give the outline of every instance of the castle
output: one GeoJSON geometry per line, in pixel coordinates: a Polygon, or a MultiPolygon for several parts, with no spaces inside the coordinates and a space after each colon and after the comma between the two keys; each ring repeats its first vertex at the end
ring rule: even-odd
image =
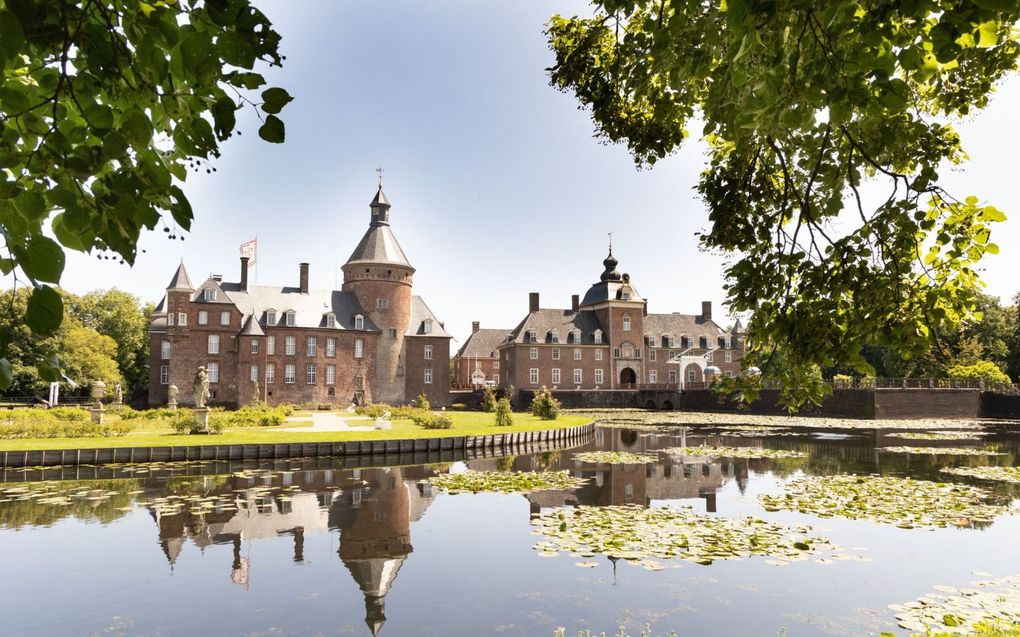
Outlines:
{"type": "Polygon", "coordinates": [[[334,405],[373,403],[403,404],[423,393],[433,405],[447,405],[449,398],[450,335],[422,299],[412,293],[414,269],[400,246],[390,226],[390,204],[380,185],[371,203],[370,226],[342,268],[343,282],[340,290],[314,290],[309,288],[309,263],[300,263],[297,286],[261,286],[248,283],[249,258],[241,256],[239,282],[226,282],[217,274],[194,287],[182,262],[150,319],[149,404],[167,404],[172,384],[179,389],[181,403],[188,404],[197,367],[205,366],[209,378],[211,403],[243,405],[257,400],[268,403],[324,403],[334,405]]]}

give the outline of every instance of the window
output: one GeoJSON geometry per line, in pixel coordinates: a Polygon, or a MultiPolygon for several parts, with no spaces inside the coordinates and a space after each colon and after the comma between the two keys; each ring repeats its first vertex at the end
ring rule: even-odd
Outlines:
{"type": "Polygon", "coordinates": [[[316,375],[317,371],[316,364],[307,364],[306,369],[306,383],[314,385],[316,382],[316,375]]]}
{"type": "Polygon", "coordinates": [[[200,310],[198,313],[198,317],[197,319],[198,325],[208,325],[208,312],[205,310],[200,310]]]}
{"type": "Polygon", "coordinates": [[[707,338],[703,336],[699,338],[699,347],[702,349],[707,349],[708,347],[708,342],[707,338]]]}
{"type": "Polygon", "coordinates": [[[335,314],[329,313],[326,317],[326,328],[336,328],[336,323],[335,314]]]}
{"type": "Polygon", "coordinates": [[[603,360],[604,352],[603,350],[599,349],[595,351],[595,360],[599,361],[603,360]]]}
{"type": "Polygon", "coordinates": [[[726,351],[724,355],[725,362],[727,363],[731,363],[732,361],[732,352],[728,351],[726,351]]]}
{"type": "Polygon", "coordinates": [[[316,337],[307,337],[306,342],[306,356],[315,356],[317,352],[317,341],[316,337]]]}
{"type": "Polygon", "coordinates": [[[326,356],[331,357],[335,356],[336,347],[336,343],[335,338],[329,336],[326,340],[326,356]]]}
{"type": "Polygon", "coordinates": [[[492,379],[495,384],[498,385],[500,381],[500,378],[498,373],[494,374],[492,374],[492,379]]]}
{"type": "Polygon", "coordinates": [[[559,360],[560,358],[560,349],[558,348],[553,348],[552,351],[552,359],[555,360],[559,360]]]}
{"type": "Polygon", "coordinates": [[[529,351],[530,359],[533,360],[537,360],[538,358],[538,348],[534,347],[532,347],[529,351]]]}
{"type": "Polygon", "coordinates": [[[207,365],[207,372],[210,383],[218,383],[219,379],[219,368],[217,362],[208,362],[207,365]]]}
{"type": "Polygon", "coordinates": [[[551,381],[554,385],[558,385],[561,381],[561,371],[558,367],[551,370],[551,381]]]}
{"type": "Polygon", "coordinates": [[[500,362],[501,361],[495,360],[492,364],[493,369],[496,370],[500,368],[500,362]]]}
{"type": "Polygon", "coordinates": [[[648,359],[651,363],[656,361],[657,352],[655,350],[649,349],[648,352],[648,359]]]}
{"type": "Polygon", "coordinates": [[[359,359],[363,357],[364,353],[364,340],[360,338],[354,340],[354,357],[359,359]]]}
{"type": "Polygon", "coordinates": [[[674,348],[675,346],[675,338],[671,336],[668,336],[666,340],[666,344],[668,348],[674,348]]]}
{"type": "Polygon", "coordinates": [[[433,345],[429,344],[424,346],[424,360],[431,360],[433,357],[433,345]]]}
{"type": "Polygon", "coordinates": [[[624,314],[622,318],[622,327],[623,331],[630,331],[631,327],[631,320],[629,314],[624,314]]]}
{"type": "Polygon", "coordinates": [[[170,358],[171,345],[169,340],[163,340],[161,343],[161,359],[166,360],[170,358]]]}
{"type": "Polygon", "coordinates": [[[229,326],[231,322],[231,316],[229,310],[221,312],[220,322],[221,326],[229,326]]]}
{"type": "Polygon", "coordinates": [[[275,310],[268,310],[266,313],[266,325],[276,325],[276,314],[275,310]]]}
{"type": "Polygon", "coordinates": [[[207,351],[210,354],[219,354],[220,339],[219,335],[213,334],[208,336],[207,351]]]}
{"type": "Polygon", "coordinates": [[[394,328],[389,328],[388,333],[389,338],[396,338],[397,336],[397,330],[394,328]]]}
{"type": "Polygon", "coordinates": [[[285,322],[286,326],[293,327],[296,323],[296,316],[294,311],[287,311],[285,317],[285,322]]]}
{"type": "Polygon", "coordinates": [[[530,330],[526,332],[525,341],[527,343],[537,343],[537,334],[534,330],[530,330]]]}
{"type": "Polygon", "coordinates": [[[203,290],[203,300],[208,302],[216,300],[216,290],[214,289],[208,288],[203,290]]]}
{"type": "Polygon", "coordinates": [[[296,337],[292,336],[285,336],[285,355],[290,356],[294,356],[296,353],[296,337]]]}
{"type": "Polygon", "coordinates": [[[360,315],[355,315],[354,320],[354,329],[359,330],[364,330],[364,316],[360,315]]]}
{"type": "Polygon", "coordinates": [[[259,378],[259,366],[256,364],[250,364],[250,375],[249,377],[251,381],[257,381],[259,378]]]}
{"type": "Polygon", "coordinates": [[[573,371],[573,383],[576,385],[581,385],[583,376],[582,373],[582,369],[576,368],[573,371]]]}
{"type": "Polygon", "coordinates": [[[580,330],[575,329],[570,333],[573,338],[573,342],[576,344],[580,344],[582,341],[582,336],[580,330]]]}
{"type": "Polygon", "coordinates": [[[326,367],[326,379],[325,381],[326,385],[334,385],[336,378],[336,366],[333,364],[328,364],[326,367]]]}
{"type": "Polygon", "coordinates": [[[268,363],[266,367],[266,384],[274,384],[275,380],[275,363],[268,363]]]}
{"type": "Polygon", "coordinates": [[[594,343],[597,344],[601,344],[603,341],[603,332],[600,330],[596,330],[594,333],[594,343]]]}
{"type": "Polygon", "coordinates": [[[604,380],[603,373],[604,375],[604,370],[600,368],[594,370],[594,379],[596,384],[602,384],[604,380]]]}
{"type": "Polygon", "coordinates": [[[275,355],[275,336],[267,336],[267,347],[266,349],[267,355],[275,355]]]}
{"type": "Polygon", "coordinates": [[[376,305],[377,309],[389,309],[389,300],[387,299],[381,298],[377,300],[376,305]]]}
{"type": "Polygon", "coordinates": [[[169,385],[169,365],[162,365],[160,368],[160,385],[169,385]]]}
{"type": "Polygon", "coordinates": [[[697,378],[697,371],[693,369],[689,370],[688,371],[688,382],[696,382],[697,378]]]}
{"type": "Polygon", "coordinates": [[[677,370],[669,370],[668,375],[668,382],[674,385],[677,381],[677,370]]]}
{"type": "Polygon", "coordinates": [[[727,370],[724,372],[724,376],[728,378],[729,378],[733,377],[733,373],[731,370],[727,370]]]}
{"type": "Polygon", "coordinates": [[[657,371],[655,370],[650,370],[649,373],[649,383],[657,383],[657,371]]]}
{"type": "Polygon", "coordinates": [[[620,348],[614,348],[613,351],[613,357],[616,358],[620,358],[621,354],[620,348]]]}
{"type": "Polygon", "coordinates": [[[433,376],[431,367],[424,369],[424,384],[432,384],[433,376]]]}
{"type": "Polygon", "coordinates": [[[169,313],[167,318],[168,322],[169,327],[170,326],[174,325],[174,320],[175,316],[174,313],[169,313]]]}
{"type": "Polygon", "coordinates": [[[549,332],[549,342],[554,343],[559,343],[559,331],[556,329],[554,329],[549,332]]]}
{"type": "Polygon", "coordinates": [[[539,381],[539,370],[536,368],[531,368],[529,371],[529,380],[532,385],[537,385],[539,381]]]}
{"type": "Polygon", "coordinates": [[[579,348],[575,348],[573,351],[573,360],[578,361],[578,360],[582,360],[582,350],[579,348]]]}
{"type": "Polygon", "coordinates": [[[681,337],[681,348],[684,349],[691,347],[691,342],[689,338],[685,336],[681,337]]]}
{"type": "Polygon", "coordinates": [[[705,354],[705,360],[708,362],[713,362],[713,353],[710,351],[705,354]]]}
{"type": "Polygon", "coordinates": [[[359,391],[364,389],[364,377],[361,375],[357,375],[354,379],[354,388],[359,391]]]}
{"type": "Polygon", "coordinates": [[[423,334],[431,334],[433,331],[433,321],[430,319],[426,319],[423,324],[423,334]]]}
{"type": "Polygon", "coordinates": [[[294,384],[296,379],[295,364],[285,364],[285,376],[284,380],[285,384],[294,384]]]}

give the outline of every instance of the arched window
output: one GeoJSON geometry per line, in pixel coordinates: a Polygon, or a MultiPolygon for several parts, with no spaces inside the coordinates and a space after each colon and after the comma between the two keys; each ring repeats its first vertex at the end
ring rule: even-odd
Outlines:
{"type": "Polygon", "coordinates": [[[690,339],[686,336],[682,336],[681,339],[681,348],[685,349],[691,347],[691,343],[690,339]]]}
{"type": "Polygon", "coordinates": [[[699,347],[702,349],[707,349],[708,347],[708,341],[707,337],[703,336],[699,338],[699,347]]]}
{"type": "Polygon", "coordinates": [[[559,343],[559,330],[554,328],[548,332],[547,337],[547,342],[554,343],[559,343]]]}
{"type": "Polygon", "coordinates": [[[580,329],[575,329],[570,332],[571,341],[575,344],[580,344],[582,341],[582,335],[580,329]]]}
{"type": "Polygon", "coordinates": [[[537,333],[533,330],[527,330],[525,337],[525,343],[537,343],[537,333]]]}
{"type": "Polygon", "coordinates": [[[285,315],[285,322],[286,326],[290,326],[291,327],[295,326],[296,322],[296,313],[292,310],[288,310],[285,315]]]}
{"type": "Polygon", "coordinates": [[[359,314],[354,316],[354,330],[364,330],[364,317],[359,314]]]}
{"type": "Polygon", "coordinates": [[[596,329],[593,334],[594,344],[603,344],[603,333],[600,329],[596,329]]]}

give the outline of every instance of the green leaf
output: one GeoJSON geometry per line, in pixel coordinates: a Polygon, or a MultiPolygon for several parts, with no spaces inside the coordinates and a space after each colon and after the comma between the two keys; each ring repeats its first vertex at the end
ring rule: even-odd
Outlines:
{"type": "Polygon", "coordinates": [[[4,10],[0,12],[0,67],[8,59],[12,59],[19,53],[25,42],[23,29],[17,17],[10,11],[4,10]]]}
{"type": "Polygon", "coordinates": [[[271,143],[283,143],[285,140],[285,127],[283,121],[278,118],[274,115],[269,115],[263,125],[259,130],[259,134],[262,139],[271,143]]]}
{"type": "Polygon", "coordinates": [[[275,87],[264,90],[262,94],[263,102],[261,108],[265,113],[275,114],[280,112],[285,105],[294,100],[285,89],[275,87]]]}
{"type": "Polygon", "coordinates": [[[106,131],[113,127],[114,119],[113,110],[108,106],[104,104],[93,104],[86,107],[84,115],[89,124],[97,131],[106,131]]]}
{"type": "Polygon", "coordinates": [[[41,286],[34,289],[28,301],[25,317],[25,321],[33,333],[40,336],[49,336],[55,333],[61,324],[63,316],[63,302],[61,297],[55,289],[47,286],[41,286]]]}
{"type": "Polygon", "coordinates": [[[55,283],[59,282],[65,264],[65,255],[59,244],[45,236],[35,235],[28,241],[27,245],[16,250],[15,254],[23,271],[33,280],[55,283]]]}
{"type": "Polygon", "coordinates": [[[41,380],[48,382],[59,382],[62,378],[62,371],[60,361],[55,355],[51,354],[38,362],[36,367],[41,380]]]}
{"type": "Polygon", "coordinates": [[[234,129],[236,122],[235,112],[238,108],[235,102],[228,97],[225,96],[218,99],[212,107],[211,111],[213,115],[217,137],[221,140],[225,140],[234,129]]]}

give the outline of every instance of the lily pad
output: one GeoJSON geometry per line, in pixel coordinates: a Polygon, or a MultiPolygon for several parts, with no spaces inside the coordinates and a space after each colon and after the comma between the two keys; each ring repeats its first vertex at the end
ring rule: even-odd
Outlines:
{"type": "Polygon", "coordinates": [[[1006,455],[1001,452],[987,449],[949,447],[926,447],[920,446],[916,447],[906,446],[893,446],[889,447],[882,447],[878,449],[884,452],[923,455],[945,455],[968,456],[981,456],[1006,455]]]}
{"type": "Polygon", "coordinates": [[[935,591],[912,602],[890,605],[900,626],[909,630],[927,634],[952,635],[1013,635],[1020,620],[1020,575],[995,580],[972,582],[973,588],[957,588],[946,586],[934,586],[935,591]]]}
{"type": "Polygon", "coordinates": [[[910,440],[941,440],[945,441],[956,440],[967,440],[976,438],[987,435],[987,432],[975,431],[936,431],[934,432],[899,432],[887,434],[888,437],[910,440]]]}
{"type": "Polygon", "coordinates": [[[758,498],[767,511],[789,510],[812,514],[822,517],[840,517],[869,520],[902,528],[963,527],[987,526],[998,516],[1008,512],[1008,504],[998,499],[988,490],[972,486],[895,477],[867,475],[805,476],[786,483],[783,495],[762,494],[758,498]]]}
{"type": "Polygon", "coordinates": [[[468,471],[463,473],[438,475],[429,479],[430,483],[440,489],[452,494],[463,493],[495,492],[504,493],[524,493],[542,490],[565,490],[577,488],[583,485],[589,480],[572,476],[568,471],[550,472],[490,472],[468,471]]]}
{"type": "Polygon", "coordinates": [[[675,447],[662,450],[667,454],[679,456],[706,456],[713,457],[782,459],[807,457],[808,454],[799,451],[751,447],[703,446],[675,447]]]}
{"type": "Polygon", "coordinates": [[[969,477],[987,481],[994,481],[1016,483],[1020,483],[1020,467],[981,466],[983,467],[947,467],[940,470],[943,473],[952,475],[969,477]]]}
{"type": "Polygon", "coordinates": [[[646,464],[658,462],[658,456],[649,454],[637,454],[628,452],[612,451],[594,451],[592,452],[583,452],[574,454],[574,459],[587,463],[616,465],[639,464],[646,464]]]}

